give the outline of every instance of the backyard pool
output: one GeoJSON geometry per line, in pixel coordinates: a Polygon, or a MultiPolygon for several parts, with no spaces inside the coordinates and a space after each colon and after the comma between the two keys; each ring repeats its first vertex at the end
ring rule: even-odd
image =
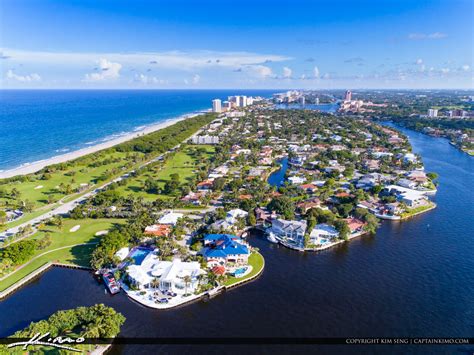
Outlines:
{"type": "Polygon", "coordinates": [[[143,248],[136,248],[131,252],[129,256],[133,259],[135,264],[137,265],[141,265],[141,264],[145,258],[151,251],[151,250],[143,248]]]}
{"type": "Polygon", "coordinates": [[[239,277],[245,274],[247,270],[247,267],[243,267],[236,269],[233,273],[235,277],[239,277]]]}

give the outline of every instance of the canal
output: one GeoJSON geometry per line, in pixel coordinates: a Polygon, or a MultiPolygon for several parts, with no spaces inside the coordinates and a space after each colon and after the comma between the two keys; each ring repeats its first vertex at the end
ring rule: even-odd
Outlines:
{"type": "MultiPolygon", "coordinates": [[[[86,272],[55,268],[0,303],[0,336],[6,336],[34,321],[47,317],[56,310],[103,303],[113,307],[127,317],[121,333],[123,337],[256,337],[468,337],[474,335],[474,252],[473,207],[474,159],[452,147],[445,139],[437,139],[401,128],[409,137],[415,152],[422,154],[426,170],[439,173],[439,191],[435,197],[438,207],[434,210],[404,222],[383,222],[376,236],[365,236],[321,253],[302,254],[268,242],[261,236],[250,236],[250,243],[259,248],[266,261],[266,267],[261,277],[253,282],[223,294],[207,302],[200,302],[169,311],[150,310],[129,300],[122,294],[111,296],[86,272]]],[[[241,346],[178,346],[122,345],[113,347],[113,353],[122,354],[169,352],[208,353],[223,350],[227,353],[305,353],[336,350],[347,352],[443,353],[466,352],[472,353],[473,349],[459,346],[413,347],[400,346],[392,347],[377,346],[366,348],[357,347],[263,346],[249,348],[241,346]]]]}

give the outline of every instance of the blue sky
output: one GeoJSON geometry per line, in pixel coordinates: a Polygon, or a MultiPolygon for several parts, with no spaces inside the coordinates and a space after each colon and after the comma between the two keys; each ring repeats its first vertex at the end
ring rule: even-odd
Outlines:
{"type": "Polygon", "coordinates": [[[1,11],[0,26],[1,88],[323,88],[473,88],[473,2],[469,0],[427,1],[423,0],[291,1],[156,1],[84,0],[80,1],[22,0],[0,0],[1,11]]]}

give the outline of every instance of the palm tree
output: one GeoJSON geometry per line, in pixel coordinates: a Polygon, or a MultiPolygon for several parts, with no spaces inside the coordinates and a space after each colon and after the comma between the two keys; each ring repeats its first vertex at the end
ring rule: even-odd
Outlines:
{"type": "Polygon", "coordinates": [[[187,290],[189,283],[191,283],[192,280],[190,276],[189,275],[185,275],[187,276],[184,276],[183,280],[185,284],[185,295],[187,295],[187,290]]]}
{"type": "Polygon", "coordinates": [[[160,283],[158,278],[155,277],[151,282],[151,287],[155,289],[159,287],[160,283]]]}

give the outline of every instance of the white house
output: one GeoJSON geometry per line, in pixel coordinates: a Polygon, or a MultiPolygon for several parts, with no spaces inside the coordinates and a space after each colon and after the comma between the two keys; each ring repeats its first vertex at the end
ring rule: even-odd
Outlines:
{"type": "Polygon", "coordinates": [[[159,224],[163,224],[176,225],[178,219],[183,217],[183,215],[182,213],[178,213],[171,212],[167,213],[160,218],[158,222],[159,224]]]}
{"type": "Polygon", "coordinates": [[[328,242],[330,240],[338,237],[340,235],[334,227],[327,224],[317,224],[313,229],[310,234],[310,242],[313,244],[324,244],[328,242]]]}
{"type": "Polygon", "coordinates": [[[193,293],[196,289],[199,283],[199,276],[204,274],[199,262],[184,262],[179,259],[175,259],[172,261],[162,261],[153,253],[148,254],[140,265],[131,265],[127,267],[127,273],[132,283],[140,289],[143,290],[151,288],[155,278],[160,282],[158,288],[162,291],[171,291],[178,294],[193,293]]]}
{"type": "Polygon", "coordinates": [[[303,184],[306,180],[305,178],[297,176],[292,176],[288,178],[288,180],[291,184],[295,184],[298,185],[303,184]]]}
{"type": "Polygon", "coordinates": [[[413,189],[413,188],[417,186],[417,183],[414,181],[407,179],[400,179],[397,183],[397,185],[407,188],[413,189]]]}
{"type": "Polygon", "coordinates": [[[243,218],[247,217],[248,213],[248,212],[245,211],[237,208],[238,209],[234,209],[227,212],[226,217],[226,221],[231,224],[235,224],[237,222],[238,218],[243,218]]]}

